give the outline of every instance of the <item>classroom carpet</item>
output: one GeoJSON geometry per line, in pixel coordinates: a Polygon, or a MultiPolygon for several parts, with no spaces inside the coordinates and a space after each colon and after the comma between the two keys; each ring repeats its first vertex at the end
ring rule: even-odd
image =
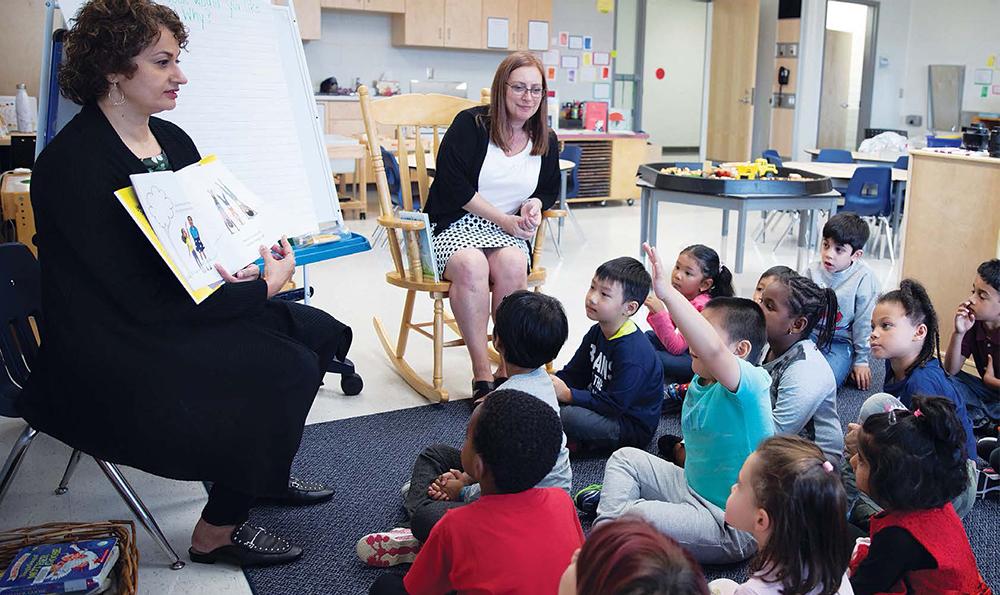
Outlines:
{"type": "MultiPolygon", "coordinates": [[[[294,463],[294,475],[332,483],[338,491],[330,502],[305,508],[256,507],[251,514],[251,521],[269,528],[304,548],[306,554],[294,564],[244,571],[255,594],[316,593],[351,595],[364,594],[379,574],[389,572],[404,574],[409,564],[387,569],[369,568],[357,559],[354,548],[357,539],[369,532],[392,529],[404,518],[400,486],[409,479],[412,463],[417,453],[424,447],[437,442],[461,446],[470,409],[464,400],[306,426],[301,448],[294,463]]],[[[982,574],[995,593],[1000,591],[1000,558],[995,553],[1000,534],[1000,500],[978,501],[964,522],[982,574]]],[[[585,458],[572,460],[574,490],[602,481],[605,459],[585,458]]],[[[867,393],[843,387],[837,396],[841,420],[854,420],[867,393]]],[[[740,581],[746,578],[746,563],[703,567],[708,580],[725,577],[740,581]]],[[[679,434],[679,416],[662,416],[657,436],[667,433],[679,434]]],[[[882,386],[881,370],[876,366],[872,386],[882,386]]],[[[585,530],[589,530],[590,519],[581,519],[585,530]]]]}

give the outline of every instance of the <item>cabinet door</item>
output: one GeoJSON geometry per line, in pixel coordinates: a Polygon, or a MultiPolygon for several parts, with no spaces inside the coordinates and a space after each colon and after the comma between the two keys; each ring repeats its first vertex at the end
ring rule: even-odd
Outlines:
{"type": "Polygon", "coordinates": [[[529,49],[529,23],[532,21],[542,21],[548,24],[551,24],[552,7],[551,0],[518,0],[518,8],[517,41],[516,49],[521,50],[525,50],[529,49]]]}
{"type": "Polygon", "coordinates": [[[482,32],[482,5],[480,1],[462,0],[445,0],[444,22],[445,30],[444,43],[445,47],[480,49],[484,47],[482,32]]]}
{"type": "Polygon", "coordinates": [[[404,14],[393,16],[393,24],[392,39],[394,45],[415,46],[435,46],[440,47],[444,45],[444,28],[445,0],[406,0],[406,9],[404,14]]]}
{"type": "Polygon", "coordinates": [[[362,10],[364,7],[364,0],[321,0],[321,6],[324,8],[350,9],[357,10],[362,10]]]}
{"type": "Polygon", "coordinates": [[[482,5],[483,18],[482,23],[482,30],[483,48],[487,47],[488,19],[493,18],[507,19],[508,29],[507,43],[501,48],[494,49],[514,49],[517,44],[518,18],[517,14],[518,8],[518,0],[483,0],[482,5]]]}
{"type": "Polygon", "coordinates": [[[318,40],[321,36],[321,11],[320,0],[296,0],[295,5],[296,18],[302,40],[318,40]]]}
{"type": "Polygon", "coordinates": [[[405,0],[363,0],[365,11],[392,13],[405,13],[405,0]]]}

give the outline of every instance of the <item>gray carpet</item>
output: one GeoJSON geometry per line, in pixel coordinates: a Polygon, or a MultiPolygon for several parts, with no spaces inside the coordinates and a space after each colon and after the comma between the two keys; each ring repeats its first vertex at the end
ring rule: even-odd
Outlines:
{"type": "MultiPolygon", "coordinates": [[[[308,426],[293,468],[300,477],[331,482],[339,490],[331,502],[307,508],[258,507],[252,512],[252,521],[273,529],[305,549],[304,557],[293,565],[245,571],[250,584],[257,595],[296,593],[364,594],[380,572],[404,572],[408,565],[386,570],[368,568],[355,557],[354,544],[365,533],[392,528],[403,518],[399,488],[408,479],[413,459],[422,447],[437,442],[461,445],[469,410],[464,402],[454,402],[308,426]]],[[[1000,536],[1000,500],[978,501],[965,523],[982,574],[995,592],[1000,592],[1000,565],[995,546],[1000,536]]],[[[582,459],[573,461],[574,489],[602,481],[604,459],[582,459]]],[[[865,393],[843,388],[838,396],[841,419],[855,420],[865,393]]],[[[741,581],[745,575],[745,564],[705,567],[706,577],[727,577],[741,581]]],[[[663,417],[657,434],[680,432],[678,416],[663,417]]],[[[881,386],[881,371],[874,378],[874,386],[881,386]]]]}

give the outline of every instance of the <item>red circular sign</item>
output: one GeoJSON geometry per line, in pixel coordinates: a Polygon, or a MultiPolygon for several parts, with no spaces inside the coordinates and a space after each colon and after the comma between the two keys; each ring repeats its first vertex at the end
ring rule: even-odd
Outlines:
{"type": "Polygon", "coordinates": [[[655,74],[656,78],[662,80],[665,76],[665,72],[663,68],[657,68],[655,72],[655,74]]]}

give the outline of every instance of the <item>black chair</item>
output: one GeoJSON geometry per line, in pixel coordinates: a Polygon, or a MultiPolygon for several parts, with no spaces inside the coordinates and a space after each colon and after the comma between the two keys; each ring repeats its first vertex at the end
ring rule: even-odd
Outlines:
{"type": "Polygon", "coordinates": [[[582,156],[582,149],[579,145],[565,144],[563,149],[560,154],[560,159],[571,161],[577,164],[575,168],[568,173],[566,198],[577,198],[579,190],[579,181],[578,172],[582,156]]]}
{"type": "MultiPolygon", "coordinates": [[[[15,401],[26,381],[36,358],[44,325],[41,311],[39,266],[33,255],[25,245],[16,243],[0,244],[0,365],[0,415],[13,418],[21,418],[15,407],[15,401]]],[[[139,521],[170,560],[172,569],[177,570],[185,566],[170,545],[150,512],[116,465],[95,457],[95,461],[139,521]]],[[[0,505],[28,448],[39,432],[27,424],[13,446],[0,474],[0,505]]],[[[68,483],[83,453],[74,449],[56,494],[64,494],[68,489],[68,483]]]]}

